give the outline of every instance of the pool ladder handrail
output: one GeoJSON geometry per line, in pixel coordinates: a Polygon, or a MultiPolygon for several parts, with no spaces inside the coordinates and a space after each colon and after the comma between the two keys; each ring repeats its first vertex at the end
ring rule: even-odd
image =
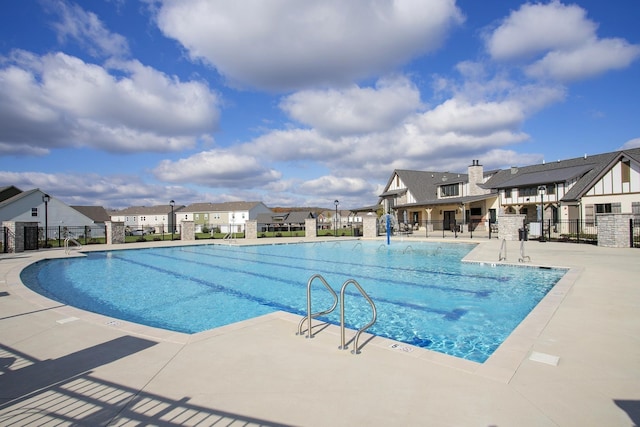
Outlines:
{"type": "Polygon", "coordinates": [[[312,319],[329,314],[334,311],[338,304],[338,296],[334,290],[330,286],[321,274],[315,274],[308,279],[307,288],[307,316],[302,318],[298,326],[298,335],[302,335],[302,328],[306,320],[308,323],[307,338],[313,338],[312,325],[312,319]],[[334,300],[333,304],[330,309],[322,311],[316,313],[312,313],[311,302],[311,288],[312,282],[316,279],[320,280],[333,296],[334,300]]]}
{"type": "Polygon", "coordinates": [[[502,261],[507,259],[507,250],[506,239],[503,239],[501,245],[499,256],[499,261],[502,261]]]}
{"type": "Polygon", "coordinates": [[[530,263],[531,259],[530,256],[525,255],[525,253],[524,240],[522,240],[520,244],[520,255],[519,262],[524,262],[529,261],[530,263]]]}
{"type": "Polygon", "coordinates": [[[374,303],[358,282],[354,279],[349,279],[343,283],[340,294],[341,314],[340,312],[341,345],[338,349],[345,350],[349,348],[345,343],[345,318],[344,301],[345,291],[348,285],[351,284],[355,285],[360,293],[370,305],[372,310],[372,318],[369,323],[359,329],[352,340],[354,343],[354,349],[350,352],[353,354],[359,354],[360,352],[358,345],[359,338],[363,331],[364,331],[373,325],[377,319],[377,311],[374,303]]]}
{"type": "Polygon", "coordinates": [[[69,255],[71,251],[70,245],[69,244],[70,242],[75,244],[77,250],[81,249],[82,248],[82,244],[75,239],[70,233],[65,239],[64,242],[64,251],[66,255],[69,255]]]}

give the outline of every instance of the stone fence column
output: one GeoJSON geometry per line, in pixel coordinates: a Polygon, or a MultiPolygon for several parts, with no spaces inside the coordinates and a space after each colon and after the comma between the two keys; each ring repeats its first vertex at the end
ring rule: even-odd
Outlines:
{"type": "Polygon", "coordinates": [[[125,243],[125,227],[124,222],[119,222],[105,221],[106,235],[106,241],[105,241],[107,245],[117,244],[121,244],[125,243]]]}
{"type": "Polygon", "coordinates": [[[257,220],[249,220],[245,222],[245,239],[257,239],[258,235],[258,229],[257,220]]]}
{"type": "Polygon", "coordinates": [[[526,216],[523,214],[502,214],[498,216],[498,235],[499,239],[504,239],[508,241],[519,241],[519,229],[524,228],[524,223],[526,216]]]}
{"type": "Polygon", "coordinates": [[[378,219],[376,215],[365,215],[363,218],[363,238],[374,238],[378,236],[378,219]]]}
{"type": "Polygon", "coordinates": [[[189,241],[194,241],[195,239],[195,225],[194,221],[181,221],[181,227],[180,240],[189,241]]]}
{"type": "Polygon", "coordinates": [[[612,213],[610,214],[597,214],[597,226],[598,246],[607,247],[631,247],[632,245],[631,239],[630,220],[634,218],[634,214],[612,213]]]}
{"type": "Polygon", "coordinates": [[[308,238],[313,238],[317,237],[317,219],[315,218],[309,218],[305,219],[305,237],[308,238]]]}

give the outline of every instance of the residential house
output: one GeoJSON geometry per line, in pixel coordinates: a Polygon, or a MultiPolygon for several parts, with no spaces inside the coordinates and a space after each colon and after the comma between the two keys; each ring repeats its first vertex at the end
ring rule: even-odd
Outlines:
{"type": "Polygon", "coordinates": [[[563,233],[562,227],[571,221],[579,221],[586,225],[597,225],[597,213],[634,213],[640,222],[640,148],[626,150],[525,166],[516,166],[506,169],[485,172],[477,159],[468,168],[468,173],[432,172],[404,170],[395,170],[379,199],[383,212],[392,214],[398,223],[411,225],[415,228],[430,224],[437,230],[442,223],[442,229],[453,229],[453,225],[464,224],[473,228],[497,221],[499,212],[525,215],[525,221],[532,227],[531,235],[539,235],[542,221],[547,228],[551,224],[556,233],[563,233]]]}
{"type": "Polygon", "coordinates": [[[479,160],[473,160],[467,174],[444,172],[404,170],[394,170],[379,199],[379,203],[384,213],[393,215],[401,230],[422,229],[427,226],[429,230],[453,230],[455,226],[461,230],[460,224],[488,229],[489,221],[496,222],[498,207],[498,194],[484,185],[497,171],[485,172],[479,160]]]}
{"type": "Polygon", "coordinates": [[[305,229],[306,219],[310,219],[315,218],[314,213],[309,211],[293,211],[289,212],[280,212],[262,213],[257,216],[257,228],[259,232],[280,231],[297,231],[305,229]]]}
{"type": "Polygon", "coordinates": [[[223,233],[234,232],[232,233],[244,232],[246,220],[255,220],[259,214],[266,213],[272,213],[270,209],[261,202],[253,202],[237,201],[235,202],[211,203],[194,203],[181,209],[178,222],[182,220],[193,221],[195,225],[196,232],[202,232],[207,229],[209,230],[216,229],[223,233]]]}
{"type": "Polygon", "coordinates": [[[539,234],[539,222],[544,219],[545,224],[563,224],[577,220],[587,225],[596,225],[597,213],[632,213],[640,217],[640,148],[626,150],[557,161],[502,170],[492,176],[486,185],[499,192],[500,204],[505,213],[518,213],[526,215],[526,222],[537,223],[532,234],[539,234]]]}
{"type": "Polygon", "coordinates": [[[171,233],[173,227],[173,232],[179,232],[178,227],[180,223],[181,210],[184,206],[176,206],[169,205],[145,206],[139,206],[129,207],[121,210],[113,211],[109,213],[111,221],[124,223],[126,232],[131,233],[140,230],[145,233],[171,233]]]}
{"type": "MultiPolygon", "coordinates": [[[[28,191],[20,192],[11,191],[14,195],[5,199],[0,202],[0,221],[21,222],[36,222],[42,230],[47,226],[47,237],[51,239],[59,239],[71,232],[76,236],[88,234],[94,237],[104,237],[104,224],[96,221],[81,211],[65,204],[60,200],[43,192],[39,189],[33,189],[28,191]]],[[[15,187],[4,187],[3,192],[8,188],[16,189],[15,187]]]]}

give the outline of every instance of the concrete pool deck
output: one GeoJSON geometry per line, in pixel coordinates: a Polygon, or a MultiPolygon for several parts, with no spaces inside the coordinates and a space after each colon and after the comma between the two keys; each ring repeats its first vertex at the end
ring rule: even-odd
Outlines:
{"type": "MultiPolygon", "coordinates": [[[[486,363],[479,364],[375,337],[361,337],[362,351],[358,356],[338,349],[340,338],[338,327],[317,325],[314,340],[295,335],[300,317],[281,312],[193,335],[168,332],[86,312],[48,300],[22,286],[18,276],[23,267],[39,259],[66,256],[61,249],[0,255],[0,425],[105,425],[122,426],[145,425],[348,426],[432,425],[436,426],[640,426],[640,251],[636,249],[601,248],[589,245],[529,241],[524,245],[531,262],[519,263],[519,242],[507,242],[507,263],[567,267],[569,272],[486,363]]],[[[459,238],[454,241],[480,243],[465,260],[498,264],[501,240],[459,238]]],[[[453,239],[428,238],[430,242],[454,243],[453,239]]],[[[96,246],[82,249],[103,250],[108,247],[96,246]]],[[[137,243],[117,246],[134,249],[137,243]]],[[[248,243],[269,243],[261,239],[248,243]]]]}

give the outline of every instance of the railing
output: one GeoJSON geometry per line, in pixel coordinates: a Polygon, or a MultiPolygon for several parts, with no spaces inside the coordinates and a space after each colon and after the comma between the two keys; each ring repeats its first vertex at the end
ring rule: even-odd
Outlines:
{"type": "Polygon", "coordinates": [[[68,236],[64,241],[64,248],[65,254],[69,255],[71,250],[69,243],[74,243],[76,247],[78,250],[82,248],[82,246],[74,237],[70,236],[68,236]]]}
{"type": "Polygon", "coordinates": [[[502,261],[507,259],[507,248],[506,239],[502,239],[501,248],[500,247],[499,257],[499,261],[502,261]]]}
{"type": "Polygon", "coordinates": [[[307,287],[307,316],[302,318],[298,326],[298,335],[302,335],[302,328],[306,320],[308,324],[306,338],[313,338],[312,325],[312,319],[321,316],[329,314],[337,307],[338,301],[338,297],[335,291],[328,284],[324,277],[319,274],[315,274],[308,280],[307,287]],[[316,313],[312,313],[311,298],[311,285],[315,279],[320,280],[334,298],[333,306],[327,310],[321,311],[316,313]]]}
{"type": "Polygon", "coordinates": [[[340,294],[341,312],[341,344],[340,349],[344,350],[348,348],[345,343],[345,320],[344,299],[345,291],[348,285],[351,284],[355,285],[358,290],[371,306],[372,312],[372,318],[369,323],[359,329],[353,339],[354,345],[354,349],[350,352],[353,354],[358,354],[360,353],[358,345],[358,341],[361,334],[364,331],[374,324],[377,318],[377,311],[375,305],[371,299],[362,288],[357,281],[353,279],[346,280],[342,286],[340,294]]]}
{"type": "Polygon", "coordinates": [[[522,240],[520,243],[520,255],[519,262],[522,262],[531,261],[530,257],[526,255],[525,254],[525,240],[522,240]]]}
{"type": "MultiPolygon", "coordinates": [[[[338,296],[321,274],[315,274],[307,281],[307,315],[300,320],[296,335],[303,335],[303,325],[307,322],[307,333],[306,338],[313,338],[312,319],[332,313],[338,305],[338,296]],[[314,313],[312,312],[311,295],[311,286],[317,278],[333,296],[333,305],[328,309],[314,313]]],[[[355,355],[360,353],[358,344],[360,335],[367,329],[374,324],[377,318],[377,311],[374,303],[355,279],[349,279],[343,283],[340,293],[340,316],[341,344],[338,348],[343,350],[348,348],[345,342],[345,309],[344,305],[345,297],[345,292],[348,285],[353,284],[370,305],[372,310],[372,318],[370,322],[358,330],[352,340],[354,344],[354,349],[350,352],[355,355]]]]}

